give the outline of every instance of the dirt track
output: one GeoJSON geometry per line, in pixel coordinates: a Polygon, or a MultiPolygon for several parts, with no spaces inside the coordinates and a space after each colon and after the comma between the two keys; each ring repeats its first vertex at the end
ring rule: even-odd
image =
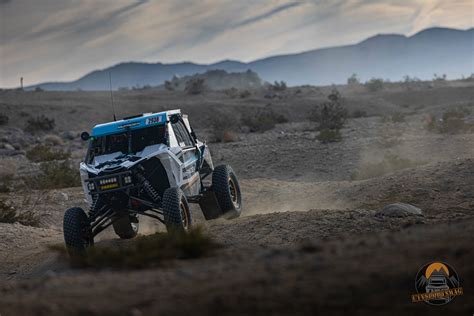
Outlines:
{"type": "MultiPolygon", "coordinates": [[[[291,121],[262,134],[240,134],[237,142],[211,145],[215,162],[229,162],[240,175],[245,207],[243,217],[233,221],[220,220],[205,222],[198,208],[193,209],[194,217],[223,248],[208,257],[196,260],[176,260],[156,269],[121,271],[73,270],[46,247],[62,242],[62,216],[67,207],[84,205],[81,188],[73,188],[44,191],[22,191],[1,195],[5,199],[14,201],[24,209],[34,208],[41,216],[41,228],[0,223],[0,315],[174,315],[271,314],[278,315],[301,314],[340,314],[349,312],[356,315],[379,314],[432,314],[471,315],[474,311],[474,254],[472,250],[474,231],[474,134],[442,135],[429,133],[419,125],[426,108],[440,112],[447,101],[472,107],[473,91],[460,88],[455,90],[441,89],[407,93],[411,99],[397,92],[371,97],[357,93],[348,96],[348,104],[379,106],[375,112],[406,110],[401,104],[410,103],[404,123],[382,124],[379,117],[351,118],[343,132],[344,142],[326,145],[315,141],[316,132],[307,129],[308,122],[291,121]],[[420,266],[432,260],[445,261],[456,268],[465,293],[443,308],[431,307],[423,303],[411,304],[410,295],[414,293],[414,277],[420,266]],[[350,181],[351,173],[365,162],[377,161],[387,150],[424,163],[412,168],[365,180],[350,181]],[[383,206],[395,202],[405,202],[420,207],[425,215],[396,218],[375,215],[383,206]]],[[[43,110],[48,100],[59,108],[64,102],[64,95],[43,95],[37,100],[23,96],[6,101],[13,116],[19,115],[21,109],[33,106],[43,110]]],[[[84,106],[83,117],[71,123],[76,129],[89,124],[90,117],[104,117],[104,111],[90,107],[96,96],[92,93],[82,98],[72,93],[73,107],[84,106]]],[[[27,174],[36,167],[20,154],[2,160],[2,166],[14,165],[20,175],[27,174]]],[[[276,101],[276,109],[285,109],[285,102],[294,101],[297,109],[303,109],[309,100],[276,101]]],[[[99,238],[98,247],[117,241],[110,231],[99,238]]],[[[81,143],[73,141],[66,144],[74,149],[73,156],[79,159],[83,153],[81,143]]],[[[11,127],[3,131],[8,142],[23,133],[11,127]]],[[[141,234],[148,234],[161,227],[142,223],[141,234]]],[[[62,109],[53,114],[73,118],[76,114],[62,109]]],[[[235,100],[227,108],[246,106],[235,100]]],[[[192,112],[191,100],[183,103],[192,112]]],[[[209,132],[204,128],[197,131],[204,135],[209,132]]]]}

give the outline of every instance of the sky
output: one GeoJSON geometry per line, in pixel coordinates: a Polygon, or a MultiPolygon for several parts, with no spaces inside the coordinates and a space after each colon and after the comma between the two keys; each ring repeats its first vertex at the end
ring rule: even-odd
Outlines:
{"type": "Polygon", "coordinates": [[[121,62],[132,61],[169,63],[187,61],[199,63],[211,63],[227,59],[237,60],[246,62],[270,56],[300,52],[325,47],[353,44],[380,33],[397,33],[409,36],[423,29],[436,26],[466,29],[474,26],[474,0],[319,0],[155,0],[0,0],[0,87],[6,88],[19,86],[20,77],[24,78],[24,86],[49,81],[72,81],[95,69],[102,69],[121,62]]]}

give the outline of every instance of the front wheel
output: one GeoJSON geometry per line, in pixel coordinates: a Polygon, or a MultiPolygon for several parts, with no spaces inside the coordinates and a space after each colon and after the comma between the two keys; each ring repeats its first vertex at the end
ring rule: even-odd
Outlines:
{"type": "Polygon", "coordinates": [[[89,219],[85,211],[81,208],[75,207],[67,210],[64,215],[63,228],[64,238],[65,242],[68,252],[71,256],[80,255],[85,255],[87,248],[93,246],[94,242],[91,228],[89,219]]]}
{"type": "Polygon", "coordinates": [[[241,212],[242,201],[240,187],[237,178],[232,168],[227,165],[220,165],[215,168],[212,174],[212,190],[216,195],[217,200],[224,217],[230,219],[240,217],[241,212]]]}
{"type": "Polygon", "coordinates": [[[187,230],[191,227],[192,223],[192,218],[188,203],[186,198],[183,192],[180,188],[169,188],[165,190],[163,196],[162,203],[164,222],[168,230],[175,228],[187,230]]]}

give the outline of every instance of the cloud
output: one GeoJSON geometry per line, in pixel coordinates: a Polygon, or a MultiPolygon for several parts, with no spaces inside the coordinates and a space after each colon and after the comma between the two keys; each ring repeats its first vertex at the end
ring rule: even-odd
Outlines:
{"type": "Polygon", "coordinates": [[[322,47],[355,43],[378,33],[399,33],[410,34],[434,25],[451,27],[466,28],[473,26],[472,13],[474,9],[472,0],[439,1],[435,0],[334,0],[330,1],[316,0],[261,0],[218,1],[208,0],[159,0],[140,1],[120,0],[101,2],[93,0],[26,0],[0,1],[0,87],[14,87],[21,75],[25,78],[25,85],[48,81],[63,81],[74,80],[88,72],[125,61],[168,62],[191,61],[201,63],[210,63],[225,59],[248,61],[273,55],[299,52],[322,47]]]}
{"type": "Polygon", "coordinates": [[[274,15],[279,13],[301,5],[301,3],[295,2],[291,3],[290,3],[279,6],[269,11],[254,17],[249,18],[244,20],[240,22],[233,26],[238,27],[243,26],[257,22],[261,20],[266,19],[274,15]]]}

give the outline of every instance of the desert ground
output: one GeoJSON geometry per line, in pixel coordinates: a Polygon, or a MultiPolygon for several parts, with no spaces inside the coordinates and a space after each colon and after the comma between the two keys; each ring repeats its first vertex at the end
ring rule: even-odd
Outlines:
{"type": "MultiPolygon", "coordinates": [[[[474,311],[474,142],[474,83],[470,81],[450,81],[409,85],[392,83],[377,91],[369,91],[363,84],[321,87],[305,86],[273,91],[263,88],[236,97],[225,91],[205,91],[195,95],[158,89],[119,91],[114,94],[117,117],[177,108],[188,114],[198,137],[209,142],[215,165],[230,164],[238,175],[243,193],[243,213],[239,219],[205,221],[198,205],[192,209],[195,220],[221,247],[204,257],[190,260],[171,260],[160,266],[144,269],[75,269],[49,246],[63,244],[62,219],[65,209],[75,206],[86,206],[80,186],[46,188],[29,185],[29,178],[41,176],[43,162],[35,162],[27,152],[41,143],[51,149],[70,153],[68,160],[76,170],[87,146],[79,137],[79,133],[112,118],[109,92],[46,92],[0,91],[0,113],[6,118],[0,126],[0,175],[2,182],[1,202],[15,207],[19,213],[32,211],[38,220],[32,227],[18,222],[0,223],[0,315],[245,315],[252,314],[291,315],[295,314],[412,315],[417,314],[472,315],[474,311]],[[437,260],[449,263],[459,274],[465,294],[440,307],[411,302],[417,270],[426,263],[437,260]],[[326,102],[335,89],[341,94],[339,101],[349,114],[338,142],[323,143],[309,114],[316,105],[326,102]],[[285,117],[266,130],[253,132],[246,118],[260,111],[269,111],[285,117]],[[393,203],[407,203],[422,210],[422,215],[385,213],[383,207],[393,203]],[[28,123],[41,115],[54,120],[54,126],[46,130],[30,129],[28,123]],[[440,119],[449,111],[463,112],[453,126],[444,126],[440,119]],[[216,142],[221,129],[230,128],[223,141],[216,142]],[[224,116],[226,124],[215,123],[224,116]],[[430,122],[441,128],[429,128],[430,122]]],[[[96,247],[109,247],[122,242],[109,230],[99,237],[96,247]]],[[[144,220],[139,233],[144,235],[164,230],[163,226],[144,220]]]]}

